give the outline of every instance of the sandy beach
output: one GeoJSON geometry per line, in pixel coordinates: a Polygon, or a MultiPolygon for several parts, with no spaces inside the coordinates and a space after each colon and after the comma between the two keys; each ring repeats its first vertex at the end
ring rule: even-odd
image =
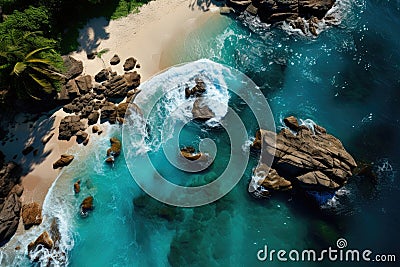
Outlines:
{"type": "MultiPolygon", "coordinates": [[[[141,81],[143,82],[160,71],[160,61],[165,47],[172,45],[178,35],[180,39],[195,28],[200,26],[212,16],[218,14],[218,8],[200,5],[195,0],[155,0],[141,7],[139,13],[133,13],[123,18],[109,22],[104,18],[92,18],[85,27],[80,30],[80,36],[79,40],[81,47],[78,51],[71,54],[74,58],[82,61],[84,67],[83,74],[94,75],[105,67],[110,67],[109,61],[114,54],[118,54],[121,59],[121,63],[111,69],[122,74],[124,59],[134,56],[142,67],[136,71],[141,74],[141,81]],[[88,51],[100,51],[104,49],[110,49],[102,57],[88,60],[86,55],[88,51]]],[[[58,126],[62,118],[67,115],[60,109],[51,116],[44,116],[33,122],[25,122],[23,118],[16,126],[8,128],[10,136],[14,136],[13,142],[8,142],[0,147],[6,156],[7,160],[13,160],[20,164],[24,167],[24,175],[21,179],[24,190],[22,197],[23,204],[33,202],[43,203],[48,190],[61,170],[52,169],[52,164],[63,154],[74,146],[78,146],[74,137],[69,141],[58,141],[58,126]],[[33,146],[38,152],[22,156],[21,151],[29,145],[33,146]],[[45,144],[41,143],[43,136],[54,134],[50,141],[45,144]]],[[[86,131],[90,133],[90,128],[86,131]]]]}

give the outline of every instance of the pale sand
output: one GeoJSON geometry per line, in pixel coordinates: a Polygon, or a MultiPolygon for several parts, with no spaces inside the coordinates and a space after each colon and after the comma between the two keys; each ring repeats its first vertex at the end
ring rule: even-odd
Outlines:
{"type": "Polygon", "coordinates": [[[219,9],[216,7],[210,7],[210,12],[204,12],[202,8],[197,5],[198,0],[155,0],[146,5],[142,6],[139,13],[131,14],[124,18],[108,22],[103,18],[92,19],[80,32],[80,43],[83,50],[72,54],[72,56],[84,62],[84,70],[86,74],[94,75],[98,73],[102,68],[111,66],[112,70],[122,74],[123,72],[123,64],[128,57],[135,57],[142,68],[136,69],[141,75],[143,82],[160,71],[160,63],[164,47],[169,46],[179,37],[182,41],[182,36],[186,35],[199,26],[212,16],[218,14],[219,9]],[[93,60],[87,60],[86,55],[86,51],[94,50],[100,51],[104,49],[109,49],[110,51],[102,55],[101,59],[97,57],[93,60]],[[113,67],[108,63],[115,53],[121,58],[121,63],[113,67]]]}
{"type": "MultiPolygon", "coordinates": [[[[104,67],[110,67],[109,61],[114,54],[118,54],[122,62],[116,66],[112,66],[113,70],[123,74],[123,64],[126,58],[134,56],[141,65],[141,69],[135,69],[142,75],[142,82],[161,71],[160,61],[165,47],[173,45],[178,35],[180,40],[191,31],[205,22],[212,16],[219,13],[217,7],[210,7],[211,12],[204,12],[205,6],[199,7],[196,0],[155,0],[140,8],[140,12],[117,20],[108,22],[103,18],[92,19],[80,32],[80,41],[83,51],[72,53],[75,58],[83,61],[85,74],[95,75],[104,67]],[[96,57],[93,61],[87,59],[85,49],[95,48],[99,51],[106,48],[111,50],[102,56],[102,59],[96,57]]],[[[61,155],[66,153],[72,146],[76,146],[75,137],[68,141],[58,141],[58,127],[60,120],[67,114],[59,110],[50,118],[44,118],[34,123],[33,129],[28,126],[32,123],[20,122],[16,127],[8,130],[19,139],[12,143],[8,142],[5,146],[0,147],[7,156],[7,160],[11,160],[14,155],[18,155],[15,161],[23,166],[28,174],[21,178],[24,188],[22,199],[23,203],[37,202],[42,204],[49,188],[59,174],[59,170],[53,170],[52,165],[61,155]],[[30,143],[41,152],[36,157],[32,153],[23,157],[20,151],[30,143]],[[41,142],[43,132],[41,128],[55,134],[45,146],[41,142]]],[[[165,67],[165,60],[162,66],[165,67]]]]}

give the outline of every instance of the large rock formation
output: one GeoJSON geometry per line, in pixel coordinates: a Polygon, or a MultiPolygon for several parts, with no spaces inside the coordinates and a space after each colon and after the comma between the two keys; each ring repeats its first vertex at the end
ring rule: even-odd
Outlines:
{"type": "Polygon", "coordinates": [[[75,156],[71,155],[70,155],[65,154],[61,155],[60,159],[53,163],[53,167],[54,169],[61,168],[67,166],[73,161],[74,157],[75,156]]]}
{"type": "Polygon", "coordinates": [[[39,246],[43,246],[45,248],[50,250],[53,248],[54,244],[54,242],[50,236],[47,231],[44,231],[35,241],[28,244],[28,253],[32,252],[30,251],[35,251],[39,246]]]}
{"type": "Polygon", "coordinates": [[[247,13],[253,15],[257,15],[261,21],[271,24],[284,21],[289,21],[292,27],[300,29],[305,33],[311,32],[314,36],[318,34],[318,22],[325,17],[325,16],[335,3],[335,0],[250,0],[229,0],[228,4],[237,10],[242,11],[246,10],[247,13]]]}
{"type": "Polygon", "coordinates": [[[91,196],[87,197],[82,201],[82,202],[80,206],[80,212],[82,217],[86,217],[90,211],[92,211],[94,209],[93,202],[94,198],[91,196]]]}
{"type": "Polygon", "coordinates": [[[39,204],[35,202],[23,205],[22,210],[22,218],[25,229],[29,229],[31,227],[35,225],[40,225],[42,221],[42,210],[39,204]]]}
{"type": "Polygon", "coordinates": [[[64,64],[65,68],[67,69],[66,73],[64,73],[66,79],[69,80],[74,78],[80,75],[83,71],[83,65],[82,61],[79,61],[70,56],[64,56],[62,57],[64,64]]]}
{"type": "Polygon", "coordinates": [[[81,121],[81,120],[80,116],[67,116],[61,120],[59,127],[59,134],[58,139],[61,140],[68,140],[78,132],[80,131],[84,131],[86,127],[85,126],[81,121]]]}
{"type": "MultiPolygon", "coordinates": [[[[289,189],[292,185],[307,190],[323,191],[328,190],[336,190],[345,184],[350,176],[352,176],[352,171],[357,165],[353,158],[344,148],[341,142],[333,136],[327,133],[325,129],[315,124],[311,129],[303,125],[298,127],[296,132],[286,128],[277,134],[273,132],[265,130],[260,130],[257,134],[252,147],[256,149],[262,149],[266,156],[266,158],[274,156],[274,158],[271,171],[269,170],[263,156],[261,156],[259,164],[255,170],[253,178],[248,191],[254,192],[268,190],[274,190],[289,189]]],[[[292,118],[284,119],[288,127],[294,128],[298,123],[292,118]]]]}
{"type": "Polygon", "coordinates": [[[194,119],[202,121],[206,121],[210,119],[215,117],[215,116],[214,112],[210,109],[206,102],[204,98],[201,97],[196,99],[193,105],[192,111],[192,115],[194,119]]]}
{"type": "Polygon", "coordinates": [[[21,168],[16,164],[12,162],[4,163],[4,159],[0,151],[0,246],[11,238],[17,230],[20,217],[21,203],[20,198],[19,198],[22,194],[23,190],[22,186],[19,185],[21,172],[21,168]]]}

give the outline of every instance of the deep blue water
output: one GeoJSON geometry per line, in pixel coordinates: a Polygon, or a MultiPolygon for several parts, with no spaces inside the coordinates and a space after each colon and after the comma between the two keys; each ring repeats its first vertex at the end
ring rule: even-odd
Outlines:
{"type": "MultiPolygon", "coordinates": [[[[262,30],[255,27],[251,31],[239,21],[218,15],[165,52],[170,65],[206,58],[242,71],[257,84],[270,105],[277,130],[282,126],[282,119],[291,114],[304,120],[310,119],[324,127],[343,142],[344,146],[357,160],[372,163],[377,176],[376,182],[360,177],[352,177],[329,208],[317,209],[305,199],[286,194],[275,194],[270,200],[256,200],[246,192],[252,169],[257,163],[258,156],[252,153],[244,176],[230,193],[217,202],[198,208],[170,208],[146,196],[135,183],[125,163],[125,159],[133,162],[134,173],[148,174],[150,181],[155,175],[136,161],[133,154],[127,153],[138,149],[124,147],[125,154],[118,157],[113,167],[103,163],[110,136],[122,137],[122,129],[116,125],[106,134],[92,139],[85,151],[74,151],[77,158],[61,175],[47,197],[43,212],[50,218],[55,216],[61,220],[61,228],[70,266],[295,266],[300,263],[259,262],[255,253],[265,245],[273,249],[323,249],[329,246],[336,247],[337,238],[346,238],[349,248],[370,249],[375,253],[396,254],[399,261],[400,212],[396,205],[399,201],[400,116],[400,5],[398,1],[358,1],[343,2],[341,25],[326,29],[318,38],[305,37],[278,27],[262,30]],[[95,210],[85,219],[79,216],[79,203],[88,195],[94,195],[95,210]],[[73,194],[72,185],[77,179],[82,179],[82,191],[78,197],[73,194]]],[[[196,145],[204,138],[211,138],[217,145],[218,153],[212,166],[205,171],[189,175],[168,164],[162,149],[157,149],[161,132],[159,127],[169,113],[161,104],[151,124],[152,137],[146,140],[152,160],[161,173],[177,184],[201,184],[211,181],[222,172],[229,160],[229,144],[226,132],[207,129],[196,123],[186,125],[179,138],[181,145],[196,145]]],[[[237,111],[250,138],[258,128],[252,113],[241,100],[229,95],[229,105],[237,111]]],[[[211,78],[219,82],[227,78],[216,73],[208,73],[211,78]]],[[[20,255],[18,261],[23,266],[29,266],[26,256],[20,255]]],[[[344,263],[325,262],[324,266],[338,266],[344,263]]],[[[26,239],[25,243],[40,232],[39,228],[26,239]]],[[[303,263],[304,267],[318,264],[303,263]]]]}

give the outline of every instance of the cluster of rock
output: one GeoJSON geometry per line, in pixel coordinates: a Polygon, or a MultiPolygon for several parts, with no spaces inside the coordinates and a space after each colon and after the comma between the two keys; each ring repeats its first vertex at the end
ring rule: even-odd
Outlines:
{"type": "Polygon", "coordinates": [[[201,159],[199,160],[203,160],[203,161],[207,159],[207,157],[204,153],[200,152],[196,152],[195,148],[191,146],[187,146],[180,149],[180,151],[181,155],[185,158],[191,161],[195,161],[201,159]]]}
{"type": "Polygon", "coordinates": [[[328,134],[324,128],[318,125],[313,125],[311,129],[304,125],[299,125],[297,119],[293,117],[289,117],[284,120],[287,127],[282,130],[277,134],[273,132],[265,130],[259,130],[253,143],[252,148],[262,150],[260,160],[249,186],[249,191],[257,196],[268,196],[271,191],[289,190],[293,188],[319,192],[324,191],[332,191],[336,190],[345,184],[357,165],[353,158],[345,149],[340,141],[332,135],[328,134]],[[267,159],[273,157],[274,158],[271,168],[268,167],[267,159]]]}
{"type": "Polygon", "coordinates": [[[20,217],[21,209],[21,202],[20,197],[23,192],[23,187],[19,185],[20,181],[21,169],[16,163],[12,162],[8,162],[8,163],[4,161],[4,155],[0,151],[0,245],[1,245],[8,241],[14,234],[18,227],[20,217]]]}
{"type": "Polygon", "coordinates": [[[110,139],[111,146],[107,151],[107,157],[106,162],[111,163],[112,163],[115,161],[115,157],[119,156],[121,152],[121,143],[119,139],[115,137],[114,137],[110,139]]]}
{"type": "MultiPolygon", "coordinates": [[[[137,66],[136,59],[132,58],[128,58],[125,62],[124,67],[125,72],[122,76],[111,70],[111,68],[103,69],[93,77],[89,75],[81,75],[83,69],[82,62],[76,60],[69,56],[65,56],[63,61],[68,69],[66,75],[66,79],[57,99],[67,102],[63,108],[64,112],[73,114],[62,119],[59,128],[59,140],[70,140],[71,137],[76,136],[77,142],[86,145],[89,141],[89,136],[85,131],[87,127],[99,123],[109,122],[110,124],[123,123],[123,119],[129,104],[140,91],[138,87],[140,84],[140,75],[135,71],[130,71],[137,66]],[[126,97],[126,101],[118,105],[119,102],[126,97]]],[[[110,61],[110,65],[116,65],[121,62],[117,54],[110,61]]],[[[102,132],[100,130],[96,130],[97,134],[102,132]]]]}
{"type": "Polygon", "coordinates": [[[185,97],[186,99],[191,98],[195,98],[196,100],[194,102],[192,109],[192,113],[193,119],[195,119],[201,121],[206,121],[210,119],[215,117],[215,116],[214,112],[210,109],[206,102],[204,97],[201,96],[206,92],[206,85],[204,81],[200,78],[196,78],[195,81],[196,85],[192,88],[191,88],[187,86],[185,89],[185,97]]]}
{"type": "Polygon", "coordinates": [[[245,12],[248,14],[259,17],[262,22],[272,24],[284,21],[289,22],[291,27],[301,30],[305,35],[309,32],[314,35],[318,35],[319,33],[318,29],[320,20],[324,20],[326,22],[333,21],[336,19],[326,14],[332,8],[335,3],[335,0],[228,0],[227,4],[239,12],[245,12]]]}

